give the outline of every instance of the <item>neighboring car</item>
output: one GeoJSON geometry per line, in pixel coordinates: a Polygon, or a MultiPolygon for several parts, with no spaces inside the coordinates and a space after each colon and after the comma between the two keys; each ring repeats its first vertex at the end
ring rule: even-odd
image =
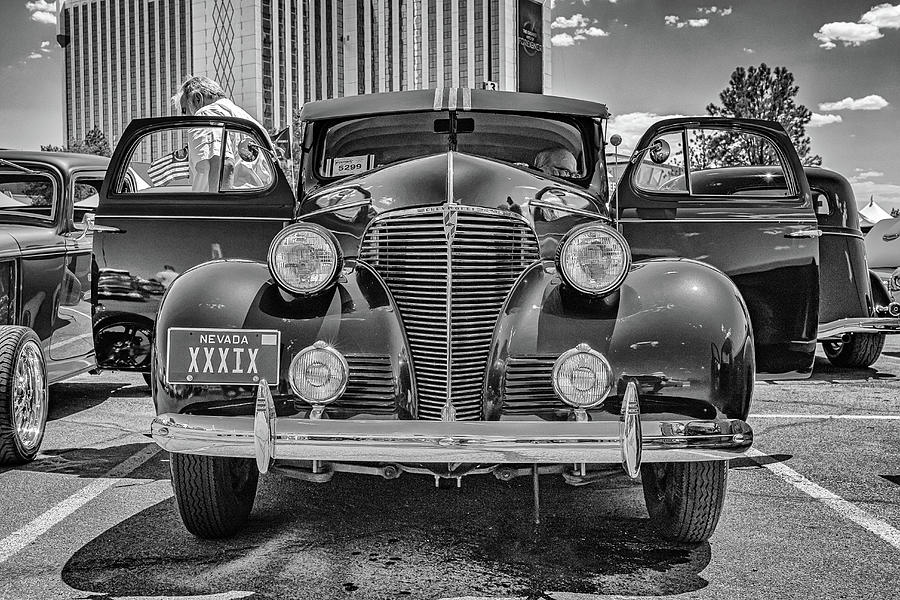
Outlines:
{"type": "MultiPolygon", "coordinates": [[[[889,288],[896,287],[879,267],[884,259],[879,248],[873,248],[868,241],[871,233],[864,238],[860,228],[859,212],[852,188],[848,180],[835,172],[808,166],[806,173],[817,208],[817,217],[821,234],[819,245],[821,269],[818,336],[828,360],[836,366],[857,368],[868,367],[879,358],[885,342],[885,334],[900,334],[900,305],[897,297],[892,298],[889,288]]],[[[900,248],[898,244],[894,246],[895,253],[900,248]]]]}
{"type": "Polygon", "coordinates": [[[894,301],[900,302],[900,218],[892,218],[879,221],[865,235],[865,246],[869,266],[889,291],[894,301]]]}
{"type": "Polygon", "coordinates": [[[820,279],[818,226],[812,195],[800,160],[780,124],[761,121],[695,117],[663,121],[649,128],[610,197],[605,158],[607,110],[602,104],[547,96],[451,88],[360,96],[306,104],[300,117],[297,201],[262,130],[238,119],[175,117],[132,121],[116,148],[101,196],[94,247],[99,265],[149,279],[164,264],[173,274],[158,310],[151,300],[131,307],[156,324],[152,356],[153,438],[171,453],[172,482],[183,522],[198,537],[222,537],[240,530],[252,509],[259,474],[272,471],[308,481],[327,482],[337,471],[392,477],[423,472],[445,481],[490,472],[503,481],[520,475],[563,474],[570,483],[597,481],[612,464],[641,479],[651,519],[665,537],[695,543],[711,536],[724,502],[728,459],[746,454],[754,435],[747,423],[755,375],[808,377],[816,355],[820,279]],[[219,190],[192,194],[175,169],[157,173],[150,189],[129,188],[125,175],[135,163],[167,164],[195,129],[207,130],[222,159],[219,190]],[[549,175],[530,166],[548,148],[575,156],[576,163],[549,175]],[[226,174],[249,167],[264,175],[255,186],[232,188],[226,174]]]}
{"type": "Polygon", "coordinates": [[[91,155],[3,150],[0,154],[0,324],[0,464],[11,464],[29,461],[35,457],[42,441],[48,412],[48,385],[94,368],[89,277],[91,269],[91,239],[88,222],[83,216],[92,210],[78,205],[98,192],[110,159],[91,155]]]}

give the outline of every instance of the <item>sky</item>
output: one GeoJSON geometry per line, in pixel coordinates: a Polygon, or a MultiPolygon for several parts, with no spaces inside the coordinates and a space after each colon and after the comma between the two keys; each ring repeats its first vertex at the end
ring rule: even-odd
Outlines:
{"type": "MultiPolygon", "coordinates": [[[[632,143],[652,121],[672,115],[704,115],[707,103],[719,103],[718,95],[726,86],[736,66],[783,66],[792,72],[799,87],[798,102],[813,111],[815,117],[807,130],[814,153],[823,156],[823,166],[838,171],[852,181],[857,201],[864,204],[872,195],[887,210],[900,205],[900,4],[847,0],[745,0],[719,4],[682,0],[553,0],[552,54],[553,94],[605,102],[613,116],[610,129],[632,143]]],[[[62,51],[56,43],[55,13],[51,2],[43,0],[0,0],[0,147],[38,149],[41,144],[62,144],[62,51]]]]}

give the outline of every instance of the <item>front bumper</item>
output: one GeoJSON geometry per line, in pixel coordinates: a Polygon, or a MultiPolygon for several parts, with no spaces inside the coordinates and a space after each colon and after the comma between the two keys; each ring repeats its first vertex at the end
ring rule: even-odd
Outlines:
{"type": "Polygon", "coordinates": [[[837,338],[845,334],[858,333],[873,333],[900,334],[900,318],[894,317],[869,317],[865,318],[846,318],[819,325],[817,336],[820,341],[837,338]]]}
{"type": "Polygon", "coordinates": [[[226,457],[255,458],[260,471],[265,473],[274,460],[411,463],[476,463],[481,464],[526,463],[552,464],[567,463],[621,463],[629,475],[636,478],[641,462],[681,462],[731,459],[743,455],[752,445],[753,431],[743,420],[726,418],[700,421],[652,421],[641,418],[636,388],[632,382],[625,397],[631,396],[631,402],[623,402],[623,413],[619,421],[572,421],[568,422],[514,421],[333,420],[325,418],[276,418],[268,388],[261,383],[255,416],[204,416],[168,413],[157,416],[151,426],[152,438],[164,449],[171,452],[226,457]]]}

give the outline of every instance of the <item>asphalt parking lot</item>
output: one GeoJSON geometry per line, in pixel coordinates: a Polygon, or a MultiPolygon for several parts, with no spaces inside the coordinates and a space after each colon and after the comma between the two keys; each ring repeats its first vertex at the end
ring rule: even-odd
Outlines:
{"type": "Polygon", "coordinates": [[[139,376],[117,374],[87,375],[55,387],[47,433],[39,459],[24,467],[0,470],[0,599],[113,598],[531,598],[574,599],[621,597],[734,598],[896,598],[900,566],[900,343],[890,341],[882,358],[871,370],[836,370],[820,358],[813,379],[795,382],[759,382],[750,421],[756,433],[754,457],[732,461],[725,512],[709,544],[681,545],[660,541],[649,527],[639,485],[571,488],[556,477],[542,477],[542,525],[532,526],[530,479],[502,483],[489,476],[465,478],[461,489],[436,489],[431,478],[406,475],[395,481],[340,474],[329,484],[320,486],[269,476],[263,478],[249,528],[235,539],[211,542],[195,539],[182,528],[169,482],[167,457],[145,436],[153,412],[147,388],[139,376]]]}

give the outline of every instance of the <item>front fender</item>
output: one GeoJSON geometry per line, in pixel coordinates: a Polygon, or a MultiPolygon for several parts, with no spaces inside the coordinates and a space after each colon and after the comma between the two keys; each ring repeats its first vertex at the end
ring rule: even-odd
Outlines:
{"type": "MultiPolygon", "coordinates": [[[[686,259],[655,259],[636,263],[618,292],[601,299],[588,298],[565,285],[555,269],[536,264],[522,275],[498,319],[485,387],[485,418],[492,419],[508,412],[509,399],[523,387],[519,380],[508,386],[507,377],[529,377],[524,371],[517,371],[514,365],[525,364],[545,371],[540,379],[530,376],[535,397],[549,384],[546,377],[556,357],[583,342],[608,358],[619,388],[590,414],[595,419],[616,419],[627,380],[634,379],[641,383],[642,410],[678,418],[747,418],[755,373],[752,330],[747,306],[734,284],[724,273],[704,263],[686,259]]],[[[567,411],[556,411],[556,418],[566,418],[567,411]]]]}
{"type": "Polygon", "coordinates": [[[328,412],[338,416],[375,410],[382,418],[407,417],[415,412],[408,353],[397,311],[380,278],[362,263],[345,273],[331,289],[309,298],[296,298],[282,291],[272,279],[266,263],[242,260],[218,260],[202,264],[184,273],[172,283],[162,301],[156,323],[154,377],[156,381],[154,399],[157,413],[180,412],[244,415],[252,413],[256,392],[256,385],[166,385],[164,371],[167,358],[167,331],[172,327],[235,329],[275,329],[281,332],[279,381],[274,393],[279,414],[293,414],[309,408],[302,404],[295,405],[288,381],[290,360],[297,352],[319,340],[329,343],[344,355],[364,378],[355,383],[352,377],[347,392],[328,412]],[[362,409],[353,400],[364,396],[366,400],[362,409]]]}

